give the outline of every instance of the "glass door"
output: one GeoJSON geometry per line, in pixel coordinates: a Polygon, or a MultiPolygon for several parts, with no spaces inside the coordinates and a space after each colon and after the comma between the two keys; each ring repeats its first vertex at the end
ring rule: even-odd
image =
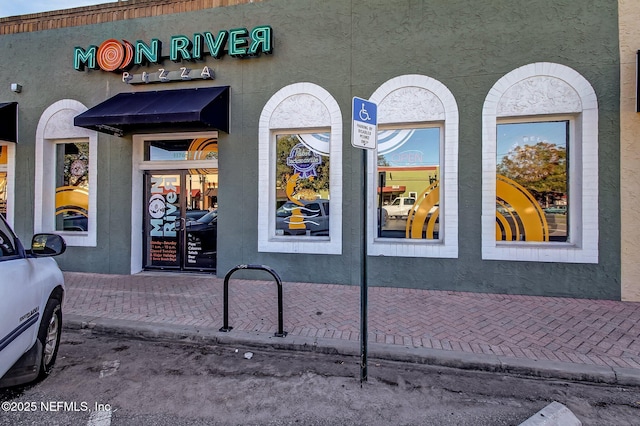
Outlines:
{"type": "Polygon", "coordinates": [[[185,224],[185,208],[186,202],[185,197],[180,195],[180,190],[184,172],[180,171],[172,172],[168,171],[156,172],[145,172],[144,245],[144,268],[181,270],[182,261],[183,241],[182,231],[185,224]]]}
{"type": "Polygon", "coordinates": [[[178,170],[174,171],[149,171],[145,173],[144,240],[144,269],[216,271],[217,240],[217,213],[216,204],[211,203],[211,198],[207,197],[207,192],[214,177],[187,170],[178,170]]]}
{"type": "Polygon", "coordinates": [[[187,197],[188,198],[184,230],[185,244],[183,270],[215,271],[217,254],[217,196],[210,195],[215,192],[215,185],[217,181],[217,174],[201,174],[194,170],[190,170],[185,175],[188,190],[187,197]]]}

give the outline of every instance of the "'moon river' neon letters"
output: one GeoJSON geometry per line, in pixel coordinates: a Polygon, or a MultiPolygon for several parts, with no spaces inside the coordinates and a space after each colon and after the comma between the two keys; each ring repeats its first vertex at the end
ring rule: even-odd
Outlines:
{"type": "Polygon", "coordinates": [[[171,37],[169,45],[170,49],[169,56],[162,56],[162,42],[158,39],[152,39],[149,43],[139,40],[134,43],[124,40],[120,41],[115,39],[105,40],[100,46],[92,45],[85,49],[81,47],[74,47],[74,70],[83,71],[87,68],[92,69],[100,69],[111,72],[122,72],[136,65],[158,64],[167,58],[175,62],[202,60],[207,54],[219,60],[225,53],[233,57],[241,57],[258,56],[262,53],[271,55],[273,48],[273,36],[271,26],[256,26],[250,31],[245,28],[239,28],[219,31],[217,36],[210,32],[196,33],[190,38],[184,35],[175,35],[171,37]]]}

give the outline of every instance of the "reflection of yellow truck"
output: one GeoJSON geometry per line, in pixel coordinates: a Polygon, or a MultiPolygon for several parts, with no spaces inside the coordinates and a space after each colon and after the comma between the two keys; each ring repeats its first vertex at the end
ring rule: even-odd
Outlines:
{"type": "Polygon", "coordinates": [[[389,218],[406,218],[413,207],[416,201],[416,197],[396,197],[391,204],[383,207],[387,211],[389,218]]]}

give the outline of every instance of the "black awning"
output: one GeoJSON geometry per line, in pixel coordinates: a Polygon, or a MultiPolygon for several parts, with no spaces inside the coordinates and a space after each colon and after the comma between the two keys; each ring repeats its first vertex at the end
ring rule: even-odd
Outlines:
{"type": "Polygon", "coordinates": [[[127,93],[120,93],[75,117],[74,125],[97,131],[121,136],[132,131],[144,131],[157,132],[171,130],[191,131],[206,130],[219,130],[229,133],[229,86],[214,87],[127,93]]]}
{"type": "Polygon", "coordinates": [[[17,143],[17,122],[18,102],[10,102],[8,103],[0,103],[0,140],[17,143]]]}

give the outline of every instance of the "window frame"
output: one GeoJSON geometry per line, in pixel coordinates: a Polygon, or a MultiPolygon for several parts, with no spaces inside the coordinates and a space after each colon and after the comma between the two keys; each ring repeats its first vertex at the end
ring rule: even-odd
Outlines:
{"type": "Polygon", "coordinates": [[[281,89],[268,100],[263,109],[259,120],[258,208],[258,252],[325,254],[342,254],[342,116],[339,106],[333,97],[323,88],[312,83],[295,83],[281,89]],[[289,236],[276,236],[276,189],[275,174],[276,134],[330,133],[329,159],[331,164],[329,173],[330,213],[329,237],[289,236]]]}
{"type": "Polygon", "coordinates": [[[385,256],[439,258],[458,258],[458,130],[459,122],[458,107],[453,95],[445,85],[430,77],[416,74],[396,77],[384,83],[372,95],[369,100],[378,104],[378,123],[380,128],[423,127],[441,126],[440,165],[439,239],[411,239],[377,238],[377,150],[369,150],[367,158],[367,242],[368,254],[372,256],[385,256]]]}
{"type": "Polygon", "coordinates": [[[515,69],[498,80],[487,95],[483,109],[483,123],[482,160],[483,168],[482,191],[482,260],[497,260],[572,263],[598,263],[598,106],[595,92],[587,80],[574,70],[563,65],[550,63],[534,63],[515,69]],[[552,121],[569,120],[568,173],[568,187],[570,208],[568,213],[569,237],[567,242],[496,241],[495,235],[496,207],[497,125],[502,123],[552,121]],[[535,98],[543,100],[536,102],[526,102],[535,98]],[[589,182],[588,190],[582,182],[589,182]],[[528,90],[519,90],[526,86],[528,90]]]}
{"type": "Polygon", "coordinates": [[[64,236],[67,246],[74,246],[95,247],[97,243],[97,175],[98,161],[97,132],[79,127],[74,126],[74,118],[88,109],[80,102],[70,99],[63,99],[49,106],[40,117],[36,132],[35,167],[34,233],[51,232],[64,236]],[[88,231],[84,232],[74,231],[55,231],[55,196],[56,186],[55,182],[56,162],[55,148],[58,143],[89,142],[89,202],[88,231]]]}

